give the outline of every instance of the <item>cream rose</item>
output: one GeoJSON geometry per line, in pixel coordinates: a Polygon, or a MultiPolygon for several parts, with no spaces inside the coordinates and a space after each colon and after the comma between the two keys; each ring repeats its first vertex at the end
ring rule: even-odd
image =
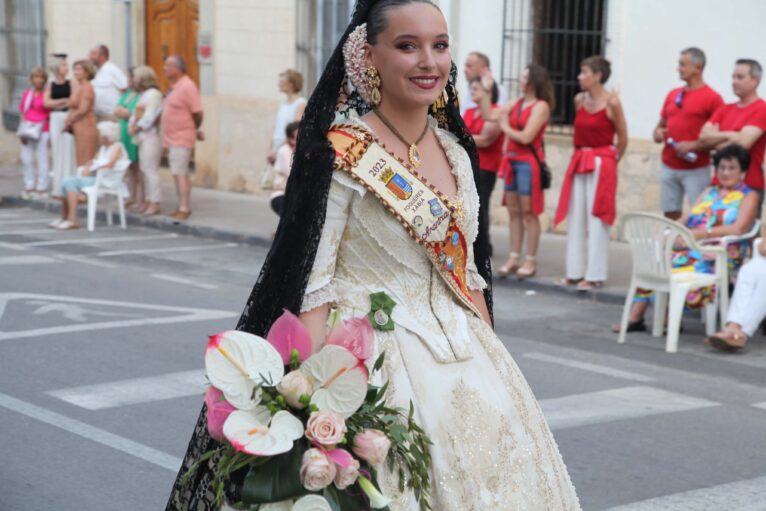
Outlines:
{"type": "Polygon", "coordinates": [[[336,468],[335,463],[326,456],[323,452],[316,448],[310,448],[304,454],[302,458],[302,466],[300,472],[301,481],[304,487],[310,491],[319,491],[331,484],[335,478],[336,474],[336,468]]]}
{"type": "Polygon", "coordinates": [[[334,412],[327,411],[312,412],[307,422],[306,437],[327,449],[332,449],[343,440],[343,438],[347,431],[344,419],[334,412]]]}
{"type": "Polygon", "coordinates": [[[354,458],[348,467],[337,466],[337,472],[334,481],[335,485],[338,489],[343,490],[355,483],[359,475],[360,462],[354,458]]]}
{"type": "Polygon", "coordinates": [[[384,433],[375,429],[366,429],[354,437],[352,450],[356,455],[374,466],[382,464],[385,460],[391,445],[390,441],[384,433]]]}
{"type": "Polygon", "coordinates": [[[306,376],[301,372],[296,370],[291,372],[284,376],[276,388],[278,392],[282,395],[290,406],[296,409],[302,409],[307,406],[300,402],[301,395],[311,396],[313,392],[313,386],[306,376]]]}

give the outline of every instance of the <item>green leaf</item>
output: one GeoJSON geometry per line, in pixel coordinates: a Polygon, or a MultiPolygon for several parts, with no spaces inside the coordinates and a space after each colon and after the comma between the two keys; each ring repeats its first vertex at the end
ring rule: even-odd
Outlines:
{"type": "Polygon", "coordinates": [[[383,331],[388,331],[393,330],[395,326],[393,321],[391,318],[392,311],[396,303],[384,292],[370,294],[371,309],[367,316],[374,328],[383,331]],[[379,321],[381,318],[376,318],[376,313],[379,313],[384,323],[379,321]]]}
{"type": "Polygon", "coordinates": [[[360,489],[355,484],[349,487],[357,496],[353,496],[343,490],[339,490],[332,484],[324,490],[323,495],[330,505],[333,511],[357,511],[361,509],[366,509],[367,504],[360,489]]]}
{"type": "Polygon", "coordinates": [[[385,359],[385,351],[383,351],[378,357],[375,362],[373,368],[372,372],[376,372],[380,370],[382,367],[384,363],[385,359]]]}
{"type": "Polygon", "coordinates": [[[296,442],[291,451],[271,458],[264,463],[257,466],[252,466],[245,478],[242,488],[242,502],[249,504],[259,504],[276,502],[299,497],[307,493],[300,480],[300,471],[302,460],[302,456],[307,447],[301,442],[296,442]]]}

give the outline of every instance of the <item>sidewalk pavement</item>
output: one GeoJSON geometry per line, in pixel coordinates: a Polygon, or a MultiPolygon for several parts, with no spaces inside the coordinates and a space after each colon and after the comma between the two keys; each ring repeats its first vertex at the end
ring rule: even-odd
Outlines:
{"type": "MultiPolygon", "coordinates": [[[[195,187],[192,192],[192,216],[183,222],[162,215],[146,217],[129,211],[127,215],[128,229],[132,224],[203,237],[269,247],[279,220],[270,208],[268,196],[229,192],[199,187],[195,187]]],[[[492,282],[496,286],[507,286],[530,290],[549,290],[576,295],[581,298],[612,303],[623,303],[630,279],[632,263],[628,244],[612,241],[609,249],[610,277],[604,288],[587,292],[578,292],[572,287],[563,288],[556,285],[555,281],[564,276],[566,236],[559,234],[543,233],[538,256],[538,272],[536,277],[522,281],[514,277],[503,278],[495,277],[492,282]]],[[[45,200],[25,201],[19,197],[22,183],[21,170],[15,166],[0,168],[0,206],[26,206],[49,211],[54,213],[59,211],[59,202],[51,199],[45,200]]],[[[508,227],[501,225],[493,225],[490,232],[494,250],[493,267],[497,268],[504,263],[510,250],[508,227]]],[[[174,183],[163,180],[162,185],[163,200],[162,205],[163,211],[168,213],[176,207],[174,183]]],[[[103,223],[103,215],[97,222],[96,232],[103,223]]],[[[80,218],[85,216],[84,207],[81,207],[80,218]]]]}

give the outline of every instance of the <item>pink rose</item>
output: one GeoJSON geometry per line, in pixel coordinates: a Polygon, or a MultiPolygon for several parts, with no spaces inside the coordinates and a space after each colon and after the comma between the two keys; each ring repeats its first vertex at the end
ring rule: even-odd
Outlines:
{"type": "Polygon", "coordinates": [[[304,487],[310,491],[319,491],[331,484],[335,478],[336,474],[336,468],[335,463],[331,460],[320,450],[316,448],[310,448],[303,454],[302,461],[302,466],[300,472],[301,481],[304,487]]]}
{"type": "Polygon", "coordinates": [[[290,372],[284,376],[276,388],[279,393],[284,397],[289,405],[296,409],[302,409],[307,406],[300,402],[301,395],[311,396],[313,392],[313,387],[311,383],[303,373],[297,370],[290,372]]]}
{"type": "Polygon", "coordinates": [[[306,433],[307,438],[327,449],[332,449],[343,440],[343,438],[347,431],[344,419],[334,412],[328,411],[312,412],[307,422],[306,433]]]}
{"type": "Polygon", "coordinates": [[[339,322],[333,329],[326,340],[326,344],[338,345],[344,347],[350,351],[361,360],[366,360],[372,356],[374,352],[374,331],[372,325],[367,317],[359,317],[339,322]]]}
{"type": "Polygon", "coordinates": [[[207,425],[208,431],[211,437],[219,442],[223,442],[225,438],[223,434],[223,425],[230,413],[237,409],[224,399],[222,391],[210,385],[205,394],[204,400],[207,407],[207,425]]]}
{"type": "Polygon", "coordinates": [[[349,466],[345,467],[338,465],[336,475],[334,479],[335,486],[340,490],[343,490],[355,483],[359,475],[359,470],[360,464],[358,460],[352,459],[349,466]]]}
{"type": "Polygon", "coordinates": [[[386,458],[391,445],[390,441],[384,433],[375,429],[367,429],[354,437],[352,451],[359,457],[374,466],[382,464],[386,458]]]}

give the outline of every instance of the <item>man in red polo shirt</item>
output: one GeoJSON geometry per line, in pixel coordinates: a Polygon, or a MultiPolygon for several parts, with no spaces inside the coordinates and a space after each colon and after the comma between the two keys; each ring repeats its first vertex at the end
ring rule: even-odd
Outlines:
{"type": "Polygon", "coordinates": [[[763,166],[766,149],[766,102],[758,97],[757,89],[763,74],[763,69],[757,61],[749,59],[741,59],[736,62],[732,80],[732,88],[739,101],[721,106],[704,126],[701,135],[701,140],[708,145],[718,148],[732,143],[740,145],[749,150],[751,157],[751,163],[744,182],[759,193],[762,206],[764,194],[764,173],[763,166]]]}
{"type": "Polygon", "coordinates": [[[665,144],[662,153],[660,199],[662,210],[666,217],[677,221],[682,215],[684,195],[691,206],[709,184],[711,178],[709,148],[698,139],[703,126],[724,102],[720,95],[704,82],[703,75],[706,59],[703,51],[694,46],[681,51],[678,68],[679,76],[687,85],[670,91],[665,100],[661,113],[661,118],[654,132],[654,142],[665,144]]]}

